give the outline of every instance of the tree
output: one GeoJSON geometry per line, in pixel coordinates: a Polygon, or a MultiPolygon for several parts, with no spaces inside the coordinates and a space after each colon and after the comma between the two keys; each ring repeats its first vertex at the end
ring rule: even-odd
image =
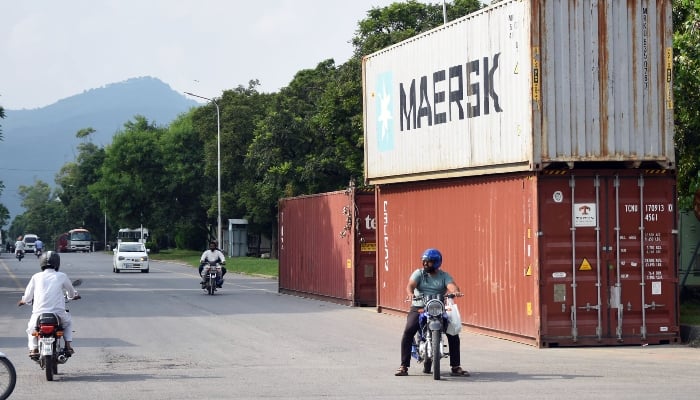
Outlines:
{"type": "Polygon", "coordinates": [[[34,186],[20,186],[18,192],[22,200],[22,205],[27,211],[14,219],[10,229],[11,238],[28,233],[35,233],[47,243],[47,247],[51,240],[57,233],[62,231],[62,227],[65,222],[65,210],[60,202],[56,201],[57,198],[47,183],[39,180],[34,182],[34,186]]]}
{"type": "MultiPolygon", "coordinates": [[[[358,22],[358,28],[352,42],[355,48],[354,55],[359,58],[377,51],[444,24],[442,4],[425,4],[412,0],[401,3],[395,3],[383,8],[374,7],[367,12],[367,18],[358,22]]],[[[448,20],[453,20],[466,15],[481,8],[480,0],[456,0],[446,6],[448,20]]]]}
{"type": "Polygon", "coordinates": [[[676,158],[678,170],[679,204],[680,209],[691,209],[694,194],[700,187],[700,132],[700,7],[697,1],[685,0],[676,0],[673,5],[673,15],[675,31],[674,36],[674,101],[676,158]]]}
{"type": "MultiPolygon", "coordinates": [[[[248,195],[246,181],[250,179],[244,164],[245,156],[254,135],[255,128],[267,114],[274,95],[260,93],[256,90],[260,83],[256,80],[251,80],[247,87],[239,86],[235,89],[225,91],[220,99],[215,99],[220,109],[221,150],[222,214],[223,218],[248,218],[245,199],[248,195]]],[[[216,180],[217,156],[216,143],[217,139],[216,108],[210,103],[195,110],[192,121],[193,130],[198,133],[202,143],[205,163],[204,176],[198,180],[200,187],[207,188],[204,192],[208,218],[207,223],[212,227],[216,225],[217,205],[217,187],[216,180]]],[[[248,228],[254,231],[259,227],[252,220],[248,228]]]]}
{"type": "MultiPolygon", "coordinates": [[[[104,225],[104,202],[89,193],[88,186],[97,181],[99,171],[105,157],[105,150],[89,141],[89,136],[97,131],[92,128],[85,128],[76,132],[76,137],[86,140],[78,145],[78,154],[75,161],[66,163],[56,175],[55,182],[59,186],[58,197],[66,212],[65,223],[62,232],[79,227],[87,228],[95,238],[100,238],[104,225]]],[[[107,242],[109,238],[103,238],[103,243],[107,242]]]]}
{"type": "Polygon", "coordinates": [[[163,177],[154,216],[158,227],[163,230],[161,246],[169,245],[174,243],[178,248],[195,249],[201,249],[206,235],[206,225],[207,217],[205,204],[210,195],[210,190],[204,190],[206,181],[211,183],[212,179],[203,179],[205,166],[204,157],[204,144],[201,138],[193,129],[193,111],[177,118],[161,136],[159,142],[159,152],[163,158],[163,177]]]}
{"type": "Polygon", "coordinates": [[[105,148],[104,159],[94,183],[88,185],[88,190],[95,200],[104,203],[104,209],[118,225],[131,227],[143,225],[151,227],[159,226],[161,222],[157,218],[161,193],[160,189],[164,183],[164,177],[162,173],[165,168],[163,164],[163,156],[160,152],[159,140],[164,130],[148,122],[145,117],[136,115],[134,120],[124,124],[124,130],[115,134],[112,144],[105,148]]]}

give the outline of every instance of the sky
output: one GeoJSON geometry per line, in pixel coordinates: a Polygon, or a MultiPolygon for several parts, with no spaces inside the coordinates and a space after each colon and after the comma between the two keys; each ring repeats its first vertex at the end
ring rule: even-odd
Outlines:
{"type": "MultiPolygon", "coordinates": [[[[0,105],[7,110],[40,108],[85,91],[132,78],[147,76],[158,78],[179,92],[189,92],[208,98],[221,96],[222,92],[242,85],[247,87],[250,80],[259,79],[261,92],[275,92],[288,85],[298,71],[315,68],[319,62],[332,58],[339,65],[347,61],[354,51],[351,42],[359,21],[367,17],[367,12],[374,7],[384,7],[398,1],[392,0],[125,0],[36,0],[24,1],[0,0],[0,105]]],[[[435,0],[423,2],[427,4],[440,3],[435,0]]]]}

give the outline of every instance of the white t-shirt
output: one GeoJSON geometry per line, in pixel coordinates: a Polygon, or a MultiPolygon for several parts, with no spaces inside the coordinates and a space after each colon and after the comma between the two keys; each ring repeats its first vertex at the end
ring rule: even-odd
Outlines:
{"type": "Polygon", "coordinates": [[[208,262],[214,262],[218,260],[219,260],[220,263],[225,263],[225,256],[220,250],[216,249],[214,250],[206,250],[202,255],[200,259],[202,263],[206,260],[208,262]]]}
{"type": "Polygon", "coordinates": [[[65,273],[56,271],[50,268],[48,268],[43,271],[33,275],[25,290],[22,301],[26,303],[32,302],[33,306],[33,313],[54,312],[65,311],[65,304],[64,291],[68,293],[68,297],[75,297],[78,293],[65,273]]]}

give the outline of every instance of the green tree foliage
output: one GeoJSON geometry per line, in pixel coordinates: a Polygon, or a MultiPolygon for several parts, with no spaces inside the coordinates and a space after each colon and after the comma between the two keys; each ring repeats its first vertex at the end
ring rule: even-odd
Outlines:
{"type": "Polygon", "coordinates": [[[10,236],[15,237],[29,233],[37,234],[50,248],[51,243],[57,232],[60,232],[65,221],[66,214],[64,208],[47,183],[39,180],[35,182],[33,186],[20,186],[18,192],[22,200],[22,205],[27,211],[14,219],[10,229],[10,236]]]}
{"type": "MultiPolygon", "coordinates": [[[[247,87],[239,86],[235,89],[225,91],[220,99],[215,99],[220,111],[221,149],[221,172],[222,210],[224,229],[228,218],[245,218],[247,189],[250,177],[244,165],[247,150],[254,136],[255,128],[267,113],[274,95],[257,92],[258,80],[251,80],[247,87]]],[[[214,231],[217,221],[217,138],[216,109],[214,104],[210,103],[194,111],[192,125],[203,144],[204,174],[196,181],[205,200],[208,225],[211,227],[210,236],[215,237],[214,231]]],[[[254,232],[261,228],[252,219],[249,227],[254,232]]]]}
{"type": "Polygon", "coordinates": [[[204,142],[193,128],[193,113],[180,115],[163,133],[159,140],[159,152],[163,158],[163,169],[159,196],[155,199],[157,203],[154,212],[154,225],[149,225],[150,228],[160,232],[160,244],[165,246],[174,242],[177,247],[187,249],[200,249],[203,245],[204,239],[206,234],[205,223],[207,219],[205,201],[209,199],[210,192],[203,190],[212,179],[203,179],[205,166],[204,155],[204,142]]]}
{"type": "Polygon", "coordinates": [[[134,227],[142,225],[154,229],[163,222],[156,219],[162,200],[160,188],[165,184],[163,172],[165,168],[159,140],[165,130],[148,122],[145,117],[136,115],[134,120],[124,124],[124,130],[114,135],[112,144],[106,147],[104,160],[99,171],[99,178],[88,187],[89,192],[99,203],[103,204],[108,215],[121,227],[134,227]]]}
{"type": "Polygon", "coordinates": [[[679,207],[683,209],[692,208],[692,202],[695,191],[700,187],[700,124],[700,2],[688,0],[678,0],[673,3],[674,35],[674,87],[675,141],[678,172],[679,200],[679,207]]]}
{"type": "MultiPolygon", "coordinates": [[[[355,48],[354,54],[357,58],[367,55],[436,27],[444,23],[443,9],[442,4],[425,4],[412,0],[400,3],[396,2],[386,7],[380,8],[376,7],[367,12],[367,18],[358,22],[358,29],[352,43],[355,48]]],[[[456,0],[446,7],[448,22],[480,9],[481,5],[479,0],[456,0]]]]}
{"type": "Polygon", "coordinates": [[[99,147],[90,141],[90,134],[97,132],[92,128],[86,128],[78,131],[75,136],[84,140],[78,146],[78,154],[75,161],[65,164],[56,176],[55,181],[59,187],[58,196],[65,210],[65,220],[61,231],[56,234],[80,227],[87,229],[91,232],[95,240],[106,243],[107,238],[102,238],[105,224],[104,215],[104,201],[100,201],[89,193],[88,187],[99,179],[99,171],[105,158],[104,148],[99,147]]]}

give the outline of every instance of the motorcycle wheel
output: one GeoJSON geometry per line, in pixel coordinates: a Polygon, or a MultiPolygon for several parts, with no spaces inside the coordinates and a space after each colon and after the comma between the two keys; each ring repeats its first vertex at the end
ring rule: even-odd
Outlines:
{"type": "Polygon", "coordinates": [[[13,391],[16,384],[16,371],[13,365],[10,360],[4,357],[0,357],[0,400],[4,400],[8,398],[13,391]]]}
{"type": "Polygon", "coordinates": [[[52,355],[44,355],[46,356],[42,356],[44,367],[46,373],[46,377],[47,381],[53,381],[54,372],[55,366],[55,360],[54,360],[52,355]]]}
{"type": "Polygon", "coordinates": [[[214,295],[215,290],[216,286],[215,278],[211,278],[211,276],[208,281],[208,294],[210,295],[214,295]]]}
{"type": "Polygon", "coordinates": [[[432,341],[432,348],[433,378],[435,380],[440,380],[440,371],[441,349],[441,331],[435,330],[431,331],[432,341]]]}

